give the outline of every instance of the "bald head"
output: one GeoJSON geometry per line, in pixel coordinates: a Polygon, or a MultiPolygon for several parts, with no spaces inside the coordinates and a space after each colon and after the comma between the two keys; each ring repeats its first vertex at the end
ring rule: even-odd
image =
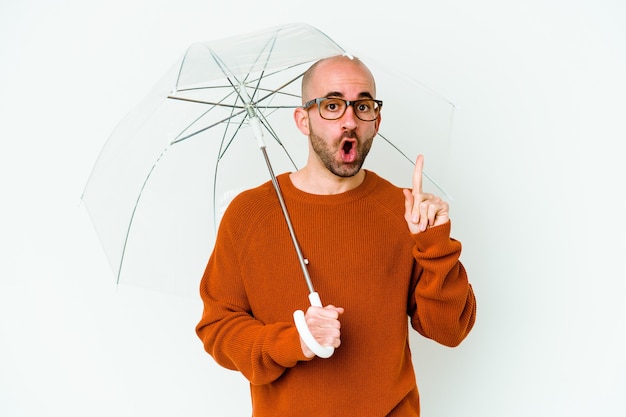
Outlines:
{"type": "Polygon", "coordinates": [[[323,84],[324,80],[335,74],[353,74],[361,77],[367,80],[371,85],[371,90],[372,98],[375,97],[376,90],[374,77],[367,66],[359,58],[343,55],[339,55],[322,59],[313,64],[304,74],[302,80],[302,104],[314,98],[325,96],[326,94],[320,94],[319,89],[323,84]]]}

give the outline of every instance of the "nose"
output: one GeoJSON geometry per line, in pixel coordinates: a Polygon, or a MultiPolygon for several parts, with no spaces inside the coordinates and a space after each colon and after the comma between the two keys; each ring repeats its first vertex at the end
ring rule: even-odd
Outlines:
{"type": "Polygon", "coordinates": [[[341,123],[343,128],[347,130],[354,130],[356,127],[358,122],[353,105],[349,105],[346,109],[344,114],[341,119],[341,123]]]}

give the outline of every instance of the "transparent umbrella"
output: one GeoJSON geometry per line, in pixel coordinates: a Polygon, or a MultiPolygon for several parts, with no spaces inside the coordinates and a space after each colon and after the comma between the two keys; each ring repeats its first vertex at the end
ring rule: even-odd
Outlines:
{"type": "MultiPolygon", "coordinates": [[[[211,251],[221,215],[232,198],[241,191],[270,180],[277,173],[297,170],[306,160],[307,140],[296,128],[292,118],[293,109],[301,105],[300,80],[304,71],[317,59],[348,53],[322,32],[308,25],[292,24],[244,35],[191,45],[181,58],[139,105],[122,120],[103,147],[89,178],[82,197],[118,283],[125,283],[196,297],[200,278],[211,251]]],[[[382,125],[365,165],[400,186],[409,186],[415,156],[420,152],[427,156],[430,177],[445,178],[444,168],[454,109],[452,104],[434,92],[398,72],[359,55],[371,69],[377,81],[377,98],[384,100],[382,125]]],[[[312,286],[297,248],[297,239],[294,235],[294,262],[299,259],[310,290],[312,286]]]]}

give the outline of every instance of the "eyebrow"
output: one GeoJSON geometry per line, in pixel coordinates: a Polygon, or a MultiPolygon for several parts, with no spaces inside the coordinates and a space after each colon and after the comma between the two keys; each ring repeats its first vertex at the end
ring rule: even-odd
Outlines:
{"type": "MultiPolygon", "coordinates": [[[[328,98],[332,97],[336,97],[343,98],[344,94],[340,92],[331,92],[327,93],[324,97],[328,98]]],[[[368,92],[362,92],[358,94],[358,98],[367,98],[371,99],[374,97],[368,92]]]]}

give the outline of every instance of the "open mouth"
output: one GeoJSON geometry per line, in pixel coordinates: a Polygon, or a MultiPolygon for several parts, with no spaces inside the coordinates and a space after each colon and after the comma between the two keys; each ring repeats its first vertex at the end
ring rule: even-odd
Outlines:
{"type": "Polygon", "coordinates": [[[346,139],[343,143],[341,149],[342,162],[350,163],[356,159],[356,143],[354,140],[346,139]]]}

